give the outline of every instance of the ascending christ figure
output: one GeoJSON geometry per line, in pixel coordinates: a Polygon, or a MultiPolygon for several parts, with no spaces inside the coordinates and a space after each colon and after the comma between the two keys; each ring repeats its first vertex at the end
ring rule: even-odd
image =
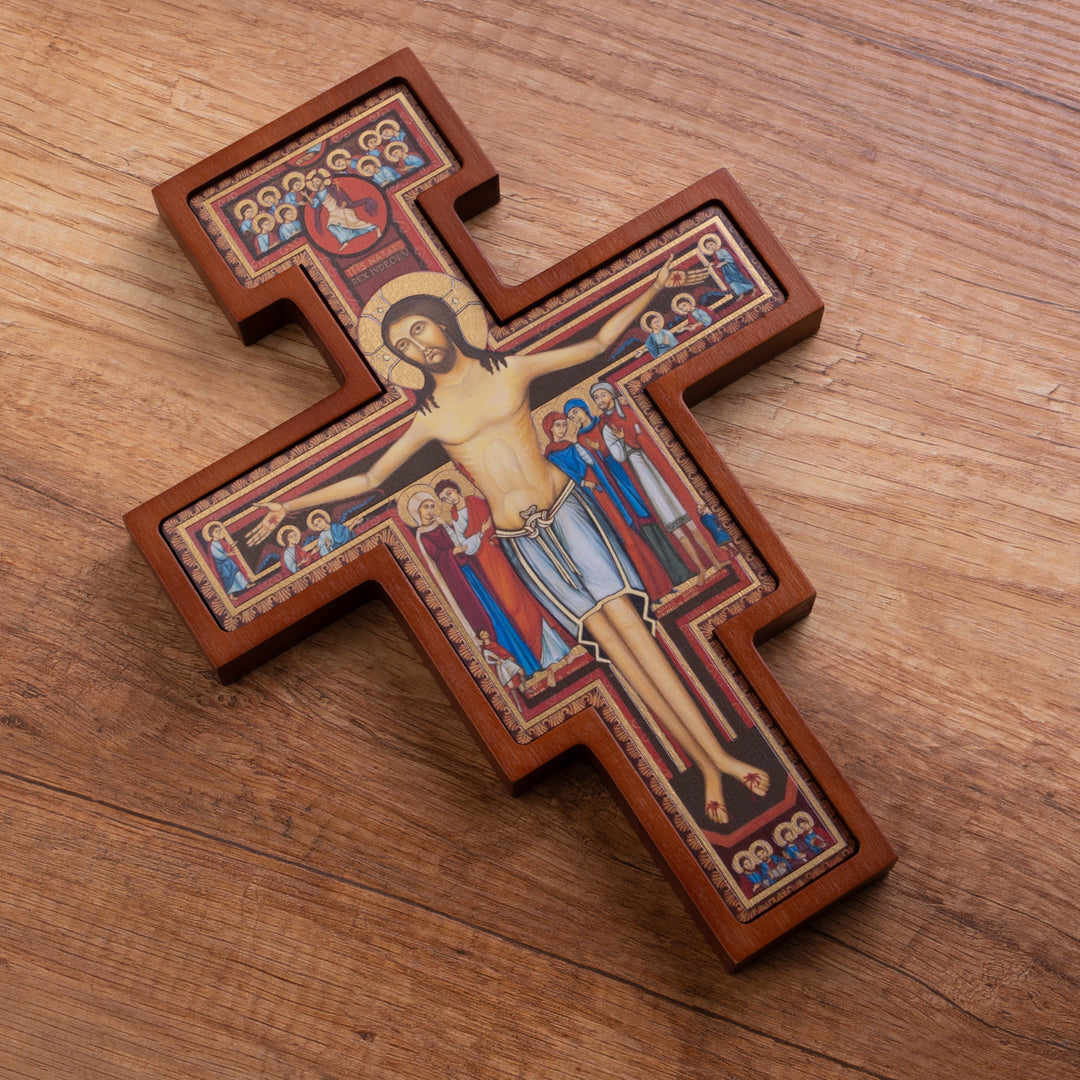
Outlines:
{"type": "Polygon", "coordinates": [[[412,420],[399,437],[363,474],[348,477],[282,502],[266,501],[264,518],[248,533],[249,542],[260,543],[293,511],[359,496],[376,488],[434,440],[486,496],[499,540],[524,584],[551,613],[584,641],[595,642],[607,660],[697,766],[704,780],[705,816],[721,825],[729,820],[722,792],[722,774],[729,774],[757,796],[767,793],[767,774],[727,753],[644,620],[640,609],[641,585],[618,540],[575,484],[542,454],[529,407],[529,386],[538,377],[593,360],[616,342],[671,280],[670,259],[643,293],[620,308],[587,340],[533,353],[508,355],[478,347],[467,341],[452,307],[437,296],[409,294],[381,311],[382,341],[397,359],[415,368],[422,380],[412,420]]]}

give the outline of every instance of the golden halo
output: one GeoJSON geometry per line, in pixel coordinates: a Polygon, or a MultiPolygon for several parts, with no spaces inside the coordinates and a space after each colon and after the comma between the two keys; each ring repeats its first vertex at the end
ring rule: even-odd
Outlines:
{"type": "Polygon", "coordinates": [[[399,123],[391,118],[387,117],[375,123],[376,134],[381,129],[387,126],[391,127],[395,133],[400,133],[401,128],[399,123]]]}
{"type": "Polygon", "coordinates": [[[406,144],[399,141],[389,143],[385,148],[384,155],[389,161],[397,161],[403,159],[407,153],[408,149],[406,144]]]}
{"type": "Polygon", "coordinates": [[[298,527],[294,525],[286,525],[279,529],[276,535],[276,539],[278,546],[285,548],[289,546],[285,538],[287,533],[294,532],[296,535],[296,543],[302,539],[302,535],[298,527]]]}
{"type": "Polygon", "coordinates": [[[242,221],[244,211],[249,208],[257,211],[258,207],[254,200],[250,199],[245,199],[238,203],[234,209],[234,214],[238,221],[242,221]]]}
{"type": "Polygon", "coordinates": [[[269,213],[261,213],[256,216],[253,221],[253,225],[256,230],[269,231],[275,227],[276,222],[274,216],[269,213]]]}
{"type": "Polygon", "coordinates": [[[279,223],[283,223],[287,220],[296,220],[298,214],[297,207],[290,203],[283,202],[274,210],[274,216],[279,223]],[[287,218],[283,215],[287,213],[291,213],[291,218],[287,218]]]}
{"type": "Polygon", "coordinates": [[[326,160],[328,165],[334,170],[340,172],[347,170],[352,159],[351,153],[346,148],[337,148],[328,155],[326,160]]]}
{"type": "Polygon", "coordinates": [[[258,192],[257,199],[260,205],[267,208],[281,201],[281,193],[276,186],[268,186],[263,188],[258,192]]]}
{"type": "Polygon", "coordinates": [[[751,862],[751,869],[758,863],[748,850],[742,850],[733,857],[731,863],[732,869],[737,873],[743,873],[739,866],[740,861],[748,858],[751,862]]]}
{"type": "Polygon", "coordinates": [[[463,497],[473,494],[482,496],[482,492],[451,464],[430,479],[431,491],[436,492],[448,481],[454,483],[460,490],[463,497]]]}
{"type": "Polygon", "coordinates": [[[382,140],[375,129],[369,129],[362,132],[357,139],[357,145],[362,153],[368,153],[369,151],[365,144],[365,140],[373,135],[376,140],[376,146],[380,145],[382,140]]]}
{"type": "Polygon", "coordinates": [[[673,311],[677,311],[677,305],[682,301],[689,301],[692,308],[697,306],[696,302],[692,294],[683,292],[676,295],[671,302],[671,307],[673,311]]]}
{"type": "Polygon", "coordinates": [[[397,507],[400,517],[408,524],[415,528],[420,527],[421,523],[418,516],[414,511],[419,508],[412,505],[417,496],[424,496],[424,499],[430,498],[437,508],[439,503],[432,486],[425,484],[416,484],[406,489],[398,496],[397,507]]]}
{"type": "Polygon", "coordinates": [[[753,858],[758,862],[762,862],[767,857],[772,855],[773,849],[767,840],[759,838],[749,845],[749,852],[753,858]],[[755,854],[760,852],[762,854],[755,854]]]}
{"type": "Polygon", "coordinates": [[[384,344],[382,336],[383,317],[392,305],[405,297],[417,295],[431,295],[443,300],[457,316],[459,326],[466,341],[475,348],[485,349],[488,343],[488,323],[482,304],[469,287],[459,279],[437,272],[421,271],[401,275],[384,285],[366,304],[357,324],[357,343],[366,359],[382,380],[407,389],[417,390],[424,384],[423,372],[403,361],[384,344]]]}
{"type": "Polygon", "coordinates": [[[772,832],[773,839],[777,846],[782,848],[788,845],[798,833],[791,821],[785,821],[777,825],[772,832]],[[781,831],[786,829],[791,830],[793,835],[790,839],[785,839],[780,835],[781,831]]]}
{"type": "Polygon", "coordinates": [[[323,167],[319,167],[308,172],[305,179],[308,183],[317,175],[321,177],[324,181],[328,181],[331,177],[329,170],[323,167]]]}
{"type": "Polygon", "coordinates": [[[813,828],[814,823],[813,819],[809,813],[805,811],[798,811],[792,818],[791,823],[800,833],[804,831],[803,824],[805,822],[806,829],[813,828]]]}
{"type": "Polygon", "coordinates": [[[209,533],[210,529],[216,526],[220,526],[227,534],[223,522],[213,521],[203,527],[202,532],[202,537],[204,541],[209,542],[210,538],[209,533]]]}
{"type": "Polygon", "coordinates": [[[293,181],[298,179],[302,182],[305,181],[305,174],[299,171],[292,171],[284,175],[282,182],[283,186],[286,191],[290,190],[291,185],[293,181]]]}
{"type": "Polygon", "coordinates": [[[661,329],[663,329],[664,320],[662,314],[654,310],[650,309],[643,314],[638,322],[641,329],[648,333],[652,332],[646,322],[652,317],[656,316],[660,318],[661,322],[661,329]]]}
{"type": "Polygon", "coordinates": [[[330,522],[332,520],[328,511],[321,508],[316,508],[309,513],[306,519],[306,524],[309,529],[316,529],[313,523],[313,519],[318,516],[325,517],[330,522]]]}
{"type": "Polygon", "coordinates": [[[358,160],[356,168],[359,173],[363,174],[363,170],[365,165],[369,164],[373,165],[376,170],[380,167],[380,163],[379,159],[372,155],[365,155],[358,160]]]}
{"type": "Polygon", "coordinates": [[[706,241],[711,241],[715,242],[718,251],[724,247],[723,240],[718,236],[714,234],[707,234],[699,239],[697,245],[697,249],[704,257],[709,258],[703,247],[706,241]]]}

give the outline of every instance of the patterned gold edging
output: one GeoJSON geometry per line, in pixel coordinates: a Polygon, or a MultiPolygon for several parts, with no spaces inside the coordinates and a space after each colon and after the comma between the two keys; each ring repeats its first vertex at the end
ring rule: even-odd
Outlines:
{"type": "MultiPolygon", "coordinates": [[[[628,384],[636,387],[635,400],[647,419],[698,495],[704,481],[697,467],[689,468],[682,464],[692,460],[640,388],[686,359],[733,334],[785,300],[774,280],[717,203],[704,206],[587,277],[547,298],[508,325],[519,330],[566,306],[591,289],[648,258],[650,254],[711,218],[720,217],[729,231],[740,240],[740,255],[751,261],[762,280],[767,282],[772,296],[764,299],[768,307],[759,304],[725,323],[716,332],[690,344],[670,358],[628,384]]],[[[374,413],[387,409],[386,394],[393,394],[395,405],[405,394],[392,386],[376,399],[281,454],[173,516],[163,527],[187,573],[195,582],[218,623],[228,632],[248,623],[297,591],[293,585],[284,585],[238,614],[228,609],[213,580],[196,561],[178,527],[193,516],[202,513],[299,457],[314,452],[323,444],[374,413]]],[[[319,579],[353,558],[356,544],[347,544],[338,550],[341,554],[302,576],[303,583],[319,579]]],[[[745,547],[740,547],[760,579],[775,588],[775,580],[741,530],[735,530],[745,547]]],[[[340,122],[336,119],[315,129],[316,134],[333,128],[340,122]]],[[[237,174],[231,174],[216,185],[222,187],[233,183],[237,174]]],[[[311,133],[290,145],[299,146],[311,140],[311,133]]],[[[401,92],[390,87],[379,101],[401,92]]],[[[248,174],[258,170],[258,162],[248,169],[248,174]]],[[[492,326],[491,332],[496,341],[498,327],[492,326]]],[[[725,506],[725,519],[731,520],[725,506]]]]}

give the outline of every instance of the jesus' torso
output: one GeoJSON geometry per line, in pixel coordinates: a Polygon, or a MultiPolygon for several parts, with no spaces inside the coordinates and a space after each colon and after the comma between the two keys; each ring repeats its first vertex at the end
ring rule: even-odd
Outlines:
{"type": "Polygon", "coordinates": [[[437,407],[415,418],[417,433],[441,443],[453,461],[474,481],[490,505],[493,522],[498,529],[510,531],[522,528],[522,512],[534,507],[543,510],[552,506],[567,483],[566,476],[542,455],[529,407],[529,377],[526,373],[528,357],[510,355],[506,366],[489,373],[474,359],[449,376],[436,381],[434,400],[437,407]]]}

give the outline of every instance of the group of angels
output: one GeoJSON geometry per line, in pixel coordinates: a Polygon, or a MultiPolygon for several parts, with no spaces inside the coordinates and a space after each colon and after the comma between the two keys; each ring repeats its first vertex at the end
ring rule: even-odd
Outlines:
{"type": "Polygon", "coordinates": [[[382,190],[426,165],[425,159],[410,147],[410,136],[395,119],[385,118],[372,128],[339,143],[314,163],[285,172],[278,182],[268,183],[233,204],[232,210],[239,234],[253,256],[261,256],[305,233],[305,208],[311,208],[320,232],[331,233],[343,250],[359,237],[379,232],[373,214],[377,204],[369,196],[353,194],[337,181],[344,176],[357,176],[382,190]]]}

